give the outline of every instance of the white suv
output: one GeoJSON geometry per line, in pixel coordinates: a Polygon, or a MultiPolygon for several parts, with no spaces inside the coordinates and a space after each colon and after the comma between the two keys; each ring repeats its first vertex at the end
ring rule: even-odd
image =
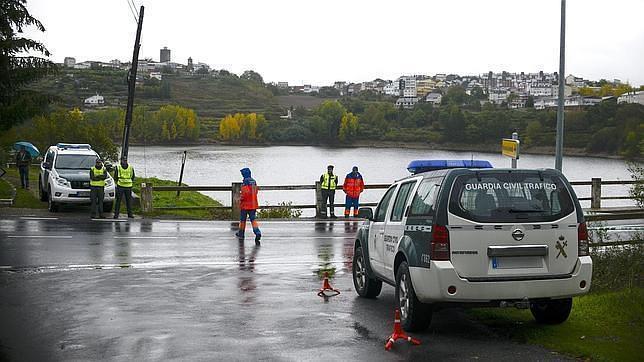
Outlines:
{"type": "MultiPolygon", "coordinates": [[[[54,146],[49,147],[41,164],[39,176],[39,193],[41,201],[47,201],[49,211],[54,212],[58,211],[59,205],[65,203],[90,203],[90,184],[89,171],[99,156],[88,144],[68,144],[60,143],[54,146]]],[[[108,172],[104,195],[104,211],[110,212],[115,198],[115,184],[108,172]]]]}
{"type": "Polygon", "coordinates": [[[561,172],[550,169],[493,169],[487,161],[420,160],[412,162],[408,168],[413,175],[396,182],[389,188],[379,203],[374,214],[370,208],[360,208],[360,215],[368,219],[357,233],[353,262],[353,280],[356,291],[361,297],[374,298],[380,293],[383,281],[395,286],[396,299],[401,312],[401,323],[406,330],[415,331],[426,329],[431,321],[432,311],[447,306],[512,306],[530,309],[537,322],[552,324],[562,323],[568,318],[572,305],[572,297],[589,292],[592,273],[592,261],[589,255],[586,223],[579,202],[570,184],[561,172]]]}

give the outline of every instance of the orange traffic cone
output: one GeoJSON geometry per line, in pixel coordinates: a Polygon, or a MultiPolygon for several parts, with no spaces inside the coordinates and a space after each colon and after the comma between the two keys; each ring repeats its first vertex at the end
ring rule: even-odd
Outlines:
{"type": "Polygon", "coordinates": [[[392,335],[388,339],[385,345],[385,350],[390,350],[396,340],[400,339],[404,339],[411,343],[415,345],[420,345],[421,343],[420,341],[407,335],[402,329],[400,323],[400,312],[398,308],[395,311],[395,316],[394,331],[392,335]]]}
{"type": "Polygon", "coordinates": [[[323,285],[322,287],[317,294],[319,296],[326,299],[327,298],[335,296],[340,294],[340,291],[336,289],[332,288],[328,280],[328,272],[325,272],[324,276],[323,285]]]}

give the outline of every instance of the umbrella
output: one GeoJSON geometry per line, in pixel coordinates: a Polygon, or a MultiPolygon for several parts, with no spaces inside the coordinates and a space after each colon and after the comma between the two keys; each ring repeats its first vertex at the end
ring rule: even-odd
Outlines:
{"type": "Polygon", "coordinates": [[[39,150],[32,144],[28,142],[22,141],[14,143],[13,148],[18,151],[20,150],[22,146],[24,146],[27,152],[34,158],[39,156],[40,154],[39,150]]]}

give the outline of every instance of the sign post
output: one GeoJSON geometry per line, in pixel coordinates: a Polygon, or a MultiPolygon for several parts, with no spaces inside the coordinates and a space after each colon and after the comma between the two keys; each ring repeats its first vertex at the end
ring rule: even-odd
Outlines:
{"type": "Polygon", "coordinates": [[[516,169],[517,167],[517,161],[519,157],[520,139],[519,141],[517,132],[512,133],[512,139],[502,139],[502,156],[506,156],[511,158],[511,168],[516,169]]]}

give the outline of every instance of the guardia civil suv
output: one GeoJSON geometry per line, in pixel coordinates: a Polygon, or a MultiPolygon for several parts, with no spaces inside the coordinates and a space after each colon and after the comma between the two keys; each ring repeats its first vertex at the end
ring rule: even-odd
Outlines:
{"type": "Polygon", "coordinates": [[[586,223],[578,200],[571,186],[562,173],[551,169],[494,169],[488,161],[419,160],[411,162],[408,169],[413,175],[397,181],[387,190],[374,212],[368,208],[360,208],[360,214],[368,219],[360,228],[355,239],[353,263],[353,280],[356,291],[361,297],[374,298],[379,295],[383,282],[394,286],[396,299],[401,312],[401,323],[406,330],[419,331],[428,327],[434,310],[448,306],[512,306],[529,309],[539,323],[557,324],[564,322],[572,309],[572,297],[588,292],[591,284],[592,261],[589,255],[586,223]]]}
{"type": "MultiPolygon", "coordinates": [[[[39,193],[41,201],[47,201],[49,211],[56,212],[61,204],[69,204],[90,203],[90,181],[89,172],[91,167],[95,165],[96,159],[100,156],[87,144],[76,144],[58,143],[57,145],[49,147],[41,164],[39,175],[39,193]]],[[[115,198],[115,183],[109,173],[104,190],[104,211],[110,212],[115,198]]]]}

